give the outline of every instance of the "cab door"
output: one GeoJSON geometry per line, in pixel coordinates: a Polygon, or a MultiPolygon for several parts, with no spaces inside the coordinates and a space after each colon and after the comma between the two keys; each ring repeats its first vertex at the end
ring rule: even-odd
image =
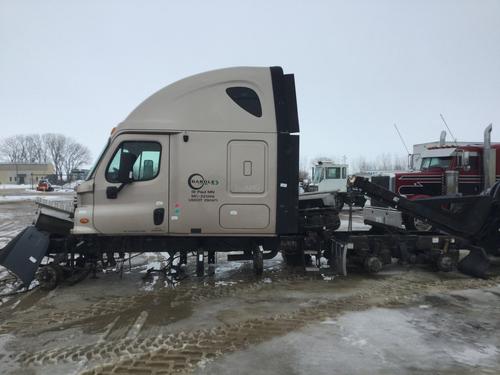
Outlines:
{"type": "Polygon", "coordinates": [[[167,209],[168,205],[169,149],[169,135],[150,135],[124,134],[116,137],[111,144],[95,175],[93,220],[95,228],[103,234],[113,234],[168,233],[167,209]],[[123,161],[122,154],[127,153],[135,159],[130,176],[132,181],[125,184],[118,183],[120,165],[123,161]]]}

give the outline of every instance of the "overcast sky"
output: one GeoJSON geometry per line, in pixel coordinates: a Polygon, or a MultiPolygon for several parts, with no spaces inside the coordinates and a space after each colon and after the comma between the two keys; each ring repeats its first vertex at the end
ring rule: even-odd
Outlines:
{"type": "Polygon", "coordinates": [[[500,0],[492,1],[260,1],[42,1],[0,0],[0,137],[23,133],[59,132],[73,137],[89,147],[96,158],[112,127],[120,122],[144,99],[165,85],[189,75],[217,68],[246,65],[266,66],[281,65],[286,72],[295,74],[301,131],[301,156],[305,157],[346,155],[352,160],[361,154],[370,157],[386,152],[401,154],[405,152],[392,124],[397,123],[408,145],[437,139],[443,127],[439,114],[443,113],[455,136],[462,141],[481,140],[484,127],[493,121],[493,141],[500,141],[500,0]]]}

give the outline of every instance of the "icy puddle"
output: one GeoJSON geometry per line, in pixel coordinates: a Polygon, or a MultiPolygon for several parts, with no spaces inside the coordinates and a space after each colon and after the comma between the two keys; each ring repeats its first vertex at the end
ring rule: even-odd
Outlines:
{"type": "Polygon", "coordinates": [[[499,373],[500,355],[498,332],[500,324],[500,300],[498,287],[490,291],[478,290],[455,292],[449,295],[435,295],[427,299],[427,304],[401,309],[374,308],[364,311],[348,313],[309,325],[299,330],[251,347],[245,350],[223,356],[219,359],[202,363],[197,372],[201,374],[329,374],[458,374],[499,373]]]}

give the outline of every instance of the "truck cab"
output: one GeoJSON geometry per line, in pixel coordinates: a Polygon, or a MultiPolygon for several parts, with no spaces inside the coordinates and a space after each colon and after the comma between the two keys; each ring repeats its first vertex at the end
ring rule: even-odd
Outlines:
{"type": "Polygon", "coordinates": [[[318,161],[312,169],[312,179],[310,185],[309,183],[308,191],[331,192],[347,192],[347,184],[348,164],[337,164],[331,161],[324,160],[326,161],[318,161]]]}
{"type": "Polygon", "coordinates": [[[85,181],[77,189],[77,202],[73,235],[122,236],[218,237],[223,236],[273,237],[297,231],[298,192],[296,191],[299,147],[298,122],[293,74],[284,74],[280,67],[240,67],[212,71],[186,78],[163,88],[145,100],[121,123],[113,129],[104,151],[85,181]]]}
{"type": "Polygon", "coordinates": [[[348,188],[347,179],[348,181],[348,165],[335,163],[329,160],[321,160],[316,162],[312,170],[312,179],[310,183],[303,185],[304,193],[301,193],[301,199],[310,203],[319,204],[326,204],[317,202],[316,199],[322,196],[328,196],[333,200],[333,204],[338,210],[342,209],[345,203],[351,203],[356,206],[363,207],[366,201],[364,195],[357,191],[348,188]]]}
{"type": "Polygon", "coordinates": [[[482,143],[450,145],[431,147],[423,151],[420,156],[419,170],[410,172],[396,173],[395,178],[395,192],[414,199],[418,198],[450,194],[469,195],[476,195],[486,188],[485,181],[488,174],[492,174],[492,180],[496,181],[496,175],[500,174],[497,170],[500,160],[497,160],[498,151],[496,152],[500,145],[495,144],[485,151],[490,154],[489,160],[484,160],[485,149],[482,143]]]}

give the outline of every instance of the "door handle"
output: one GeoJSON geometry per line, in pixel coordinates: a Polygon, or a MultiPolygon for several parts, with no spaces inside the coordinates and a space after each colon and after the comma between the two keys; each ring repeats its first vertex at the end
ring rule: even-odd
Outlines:
{"type": "Polygon", "coordinates": [[[164,219],[165,209],[163,208],[158,208],[153,211],[153,217],[155,226],[156,225],[160,225],[163,223],[164,219]]]}

